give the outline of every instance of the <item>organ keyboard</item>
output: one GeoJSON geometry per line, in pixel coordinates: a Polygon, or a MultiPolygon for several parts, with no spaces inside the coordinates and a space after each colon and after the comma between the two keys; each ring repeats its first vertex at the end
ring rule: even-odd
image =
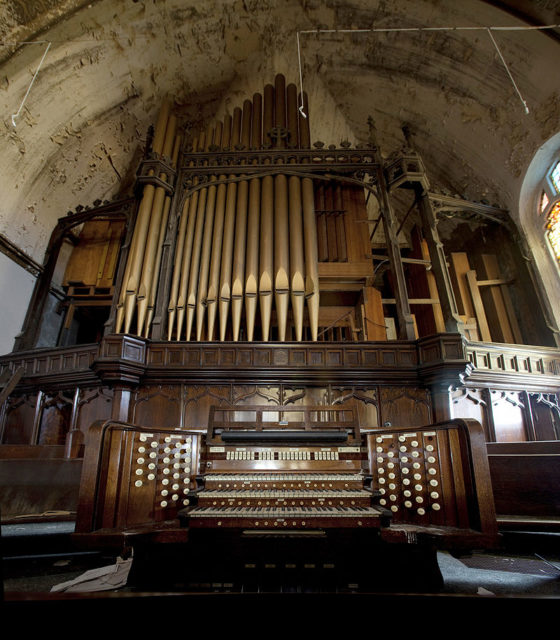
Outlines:
{"type": "MultiPolygon", "coordinates": [[[[359,432],[346,426],[326,429],[295,428],[277,424],[265,429],[247,426],[208,429],[207,433],[177,429],[146,428],[115,422],[98,423],[89,430],[75,533],[90,545],[92,540],[137,544],[176,543],[189,550],[189,567],[196,565],[199,576],[213,569],[223,572],[247,554],[256,553],[257,541],[269,540],[275,553],[294,554],[293,539],[313,557],[322,552],[342,566],[351,565],[381,575],[379,567],[398,552],[401,558],[410,553],[404,549],[422,549],[432,555],[430,569],[438,573],[435,549],[467,550],[497,546],[498,536],[483,434],[479,424],[470,420],[456,420],[417,428],[389,427],[359,432]]],[[[145,551],[145,558],[153,558],[153,551],[145,551]]]]}
{"type": "Polygon", "coordinates": [[[204,453],[203,468],[205,473],[199,480],[202,486],[190,496],[197,506],[191,506],[179,515],[183,522],[193,528],[201,527],[260,528],[266,530],[294,530],[314,528],[379,528],[386,517],[384,510],[373,505],[374,493],[365,487],[365,447],[340,445],[348,436],[346,431],[314,432],[312,444],[306,443],[299,447],[288,446],[303,435],[289,431],[266,431],[265,439],[277,441],[275,446],[262,446],[263,432],[254,429],[234,432],[223,432],[220,437],[228,441],[233,436],[236,445],[209,445],[204,453]]]}

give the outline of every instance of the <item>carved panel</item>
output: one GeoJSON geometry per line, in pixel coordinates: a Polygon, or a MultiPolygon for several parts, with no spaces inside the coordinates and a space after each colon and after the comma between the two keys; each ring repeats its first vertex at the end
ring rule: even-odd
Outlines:
{"type": "Polygon", "coordinates": [[[165,428],[176,427],[181,426],[181,388],[177,385],[155,385],[153,386],[140,387],[136,394],[131,407],[131,419],[134,424],[149,426],[157,426],[165,428]]]}
{"type": "Polygon", "coordinates": [[[33,394],[26,394],[19,396],[11,396],[6,403],[3,418],[4,437],[1,444],[30,444],[32,439],[37,400],[37,393],[33,394]]]}
{"type": "Polygon", "coordinates": [[[381,387],[379,392],[381,424],[389,422],[394,426],[422,426],[432,423],[432,414],[430,398],[427,390],[419,388],[395,387],[381,387]]]}
{"type": "Polygon", "coordinates": [[[496,442],[518,442],[527,440],[527,432],[525,422],[525,407],[522,401],[520,393],[513,391],[491,390],[490,397],[493,423],[496,442]]]}
{"type": "Polygon", "coordinates": [[[183,424],[184,428],[206,430],[208,426],[208,419],[211,406],[230,406],[232,403],[232,389],[231,385],[186,385],[182,389],[183,424]]]}
{"type": "Polygon", "coordinates": [[[73,396],[72,392],[65,393],[61,392],[55,395],[44,396],[42,403],[42,410],[40,415],[38,437],[38,444],[45,445],[64,445],[66,436],[71,427],[73,396]]]}
{"type": "Polygon", "coordinates": [[[485,391],[479,389],[459,388],[451,390],[451,416],[454,418],[471,418],[477,420],[483,427],[487,441],[492,441],[494,437],[489,424],[488,415],[488,404],[485,398],[485,391]]]}
{"type": "Polygon", "coordinates": [[[533,394],[529,394],[529,398],[533,420],[533,426],[536,439],[545,441],[554,440],[560,440],[560,403],[558,394],[548,394],[537,393],[533,394]]]}
{"type": "Polygon", "coordinates": [[[81,389],[74,415],[72,421],[75,428],[85,433],[94,422],[98,420],[106,420],[111,418],[112,405],[114,394],[112,388],[102,387],[89,388],[81,389]]]}

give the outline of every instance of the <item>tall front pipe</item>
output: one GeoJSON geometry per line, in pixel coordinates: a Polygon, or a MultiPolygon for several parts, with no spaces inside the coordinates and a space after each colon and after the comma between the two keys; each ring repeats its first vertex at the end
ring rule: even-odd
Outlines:
{"type": "MultiPolygon", "coordinates": [[[[137,335],[143,335],[155,265],[161,234],[161,225],[165,202],[165,188],[157,187],[154,197],[142,267],[142,273],[137,295],[137,335]]],[[[175,140],[176,126],[176,118],[171,114],[168,121],[162,153],[164,157],[171,159],[175,140]]],[[[164,181],[168,179],[167,173],[161,172],[159,178],[164,181]]]]}
{"type": "MultiPolygon", "coordinates": [[[[195,231],[197,225],[199,206],[199,201],[201,190],[199,188],[191,195],[188,212],[188,219],[185,237],[185,247],[183,253],[183,258],[181,268],[181,273],[177,303],[177,310],[176,321],[177,323],[176,336],[177,341],[181,339],[187,310],[187,301],[191,271],[192,256],[193,252],[195,231]]],[[[198,140],[198,147],[194,150],[203,151],[206,147],[206,133],[203,131],[198,140]]]]}
{"type": "MultiPolygon", "coordinates": [[[[192,196],[184,201],[180,219],[174,258],[174,262],[171,288],[168,306],[168,341],[172,338],[175,321],[179,291],[179,286],[181,277],[186,237],[187,223],[189,219],[189,207],[192,200],[192,196]]],[[[198,139],[193,140],[193,151],[197,151],[198,139]]],[[[191,160],[190,166],[193,165],[191,160]]],[[[179,335],[176,339],[180,339],[179,335]]]]}
{"type": "Polygon", "coordinates": [[[189,277],[190,277],[191,259],[193,246],[194,232],[196,224],[198,207],[199,191],[195,191],[185,203],[184,213],[186,222],[185,239],[185,243],[182,258],[180,265],[178,293],[176,307],[176,340],[181,340],[186,312],[186,305],[189,277]]]}
{"type": "MultiPolygon", "coordinates": [[[[268,341],[269,337],[272,313],[274,285],[273,281],[274,275],[274,178],[270,176],[264,176],[261,183],[260,240],[259,283],[259,296],[262,336],[262,341],[268,341]]],[[[272,141],[270,134],[274,125],[274,87],[268,83],[264,90],[263,115],[263,138],[262,143],[265,148],[271,147],[272,141]]]]}
{"type": "MultiPolygon", "coordinates": [[[[290,250],[290,281],[291,303],[296,341],[301,341],[303,330],[305,285],[304,280],[304,261],[303,238],[301,182],[299,176],[291,176],[288,183],[289,191],[289,228],[290,250]]],[[[298,130],[297,90],[295,84],[289,84],[287,88],[287,105],[289,137],[288,141],[289,147],[297,147],[299,143],[298,130]]]]}
{"type": "MultiPolygon", "coordinates": [[[[239,338],[244,292],[245,266],[247,235],[247,221],[249,184],[247,180],[242,180],[238,187],[236,217],[235,239],[233,263],[231,300],[232,308],[232,326],[233,340],[237,342],[239,338]]],[[[248,100],[244,100],[241,139],[241,145],[245,151],[250,147],[252,103],[248,100]]]]}
{"type": "MultiPolygon", "coordinates": [[[[288,202],[288,187],[286,175],[280,174],[275,177],[274,214],[274,282],[278,332],[278,341],[285,341],[286,335],[289,300],[289,225],[288,202]]],[[[285,83],[283,76],[277,75],[275,81],[275,136],[274,147],[279,148],[285,148],[285,138],[283,134],[286,128],[285,83]]]]}
{"type": "MultiPolygon", "coordinates": [[[[203,239],[201,252],[199,278],[196,307],[196,338],[199,342],[202,338],[207,300],[208,285],[210,270],[210,262],[212,243],[217,187],[211,184],[208,189],[203,239]]],[[[219,146],[222,134],[222,124],[218,123],[214,132],[214,145],[219,146]]],[[[216,176],[210,176],[211,183],[216,181],[216,176]]]]}
{"type": "Polygon", "coordinates": [[[158,249],[156,257],[156,261],[148,300],[148,304],[145,327],[144,330],[144,337],[148,339],[154,312],[159,276],[159,272],[163,250],[163,245],[168,222],[171,203],[171,197],[166,196],[162,218],[160,240],[158,245],[158,249]]]}
{"type": "Polygon", "coordinates": [[[305,263],[305,295],[307,302],[311,335],[311,340],[316,341],[318,336],[319,306],[319,285],[318,266],[317,235],[316,218],[314,204],[313,181],[309,178],[303,178],[301,183],[302,191],[303,215],[304,241],[305,263]]]}
{"type": "MultiPolygon", "coordinates": [[[[305,268],[305,295],[307,302],[311,335],[311,340],[316,341],[318,336],[319,304],[318,252],[317,245],[317,228],[314,201],[314,192],[313,183],[310,178],[302,178],[302,191],[304,242],[305,268]]],[[[308,117],[299,116],[299,126],[300,146],[303,150],[311,147],[310,138],[309,113],[307,96],[304,92],[300,99],[303,103],[304,112],[308,117]]]]}
{"type": "MultiPolygon", "coordinates": [[[[208,188],[204,187],[200,189],[198,201],[197,218],[194,232],[189,279],[186,301],[186,317],[185,340],[189,341],[190,339],[196,311],[196,304],[199,280],[200,276],[200,264],[202,249],[202,245],[204,230],[206,219],[206,203],[208,196],[208,188]]],[[[213,139],[213,132],[210,127],[206,135],[206,140],[205,151],[207,151],[213,139]]]]}
{"type": "MultiPolygon", "coordinates": [[[[248,341],[253,341],[257,306],[259,267],[259,237],[260,215],[260,178],[252,178],[249,184],[249,205],[247,231],[247,242],[245,284],[245,309],[248,341]]],[[[260,149],[262,144],[262,96],[256,92],[253,97],[253,105],[251,139],[251,149],[260,149]]]]}
{"type": "MultiPolygon", "coordinates": [[[[123,282],[123,289],[117,310],[116,327],[118,333],[121,329],[124,321],[125,334],[129,332],[135,308],[136,296],[138,291],[145,247],[155,191],[155,187],[147,183],[144,190],[136,221],[131,248],[129,254],[123,282]]],[[[158,155],[162,155],[165,136],[170,110],[170,103],[165,99],[158,115],[152,146],[152,150],[158,155]]],[[[153,176],[153,170],[148,174],[153,176]]]]}
{"type": "MultiPolygon", "coordinates": [[[[211,261],[208,291],[206,300],[207,310],[207,328],[208,340],[214,340],[216,314],[217,316],[220,272],[222,256],[225,213],[227,188],[226,184],[221,183],[217,188],[211,261]]],[[[229,148],[231,137],[231,116],[226,116],[223,123],[222,132],[221,149],[229,148]]],[[[225,180],[226,176],[221,174],[220,180],[225,180]]]]}
{"type": "MultiPolygon", "coordinates": [[[[225,341],[231,296],[231,287],[233,252],[235,231],[235,224],[237,193],[237,183],[233,182],[228,184],[226,199],[226,208],[224,226],[222,260],[220,276],[219,306],[220,326],[220,340],[225,341]]],[[[240,143],[241,125],[241,110],[235,107],[233,115],[231,142],[232,149],[240,143]]]]}
{"type": "MultiPolygon", "coordinates": [[[[154,313],[158,287],[160,272],[161,261],[163,253],[163,247],[165,240],[171,205],[172,197],[167,194],[165,201],[160,231],[160,235],[150,292],[144,337],[148,338],[154,313]]],[[[172,154],[172,167],[177,167],[177,163],[178,157],[182,143],[182,136],[177,134],[172,154]]]]}

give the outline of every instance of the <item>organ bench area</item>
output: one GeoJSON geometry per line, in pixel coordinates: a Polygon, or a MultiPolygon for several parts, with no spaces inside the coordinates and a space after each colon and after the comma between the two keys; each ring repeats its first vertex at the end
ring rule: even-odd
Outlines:
{"type": "MultiPolygon", "coordinates": [[[[74,539],[78,545],[114,548],[134,555],[129,583],[132,588],[180,588],[197,591],[355,591],[436,590],[443,586],[436,555],[438,548],[459,552],[495,547],[499,542],[483,434],[480,424],[472,420],[455,420],[417,428],[395,427],[361,431],[355,422],[325,420],[329,413],[345,413],[321,407],[321,419],[294,428],[293,422],[261,423],[250,428],[246,422],[211,423],[207,431],[139,427],[114,421],[94,423],[89,432],[74,539]]],[[[305,411],[313,419],[313,409],[305,411]]]]}

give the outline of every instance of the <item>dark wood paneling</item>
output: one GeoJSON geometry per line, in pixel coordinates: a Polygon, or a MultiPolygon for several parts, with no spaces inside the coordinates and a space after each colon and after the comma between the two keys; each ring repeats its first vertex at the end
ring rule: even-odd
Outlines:
{"type": "Polygon", "coordinates": [[[493,490],[498,517],[513,516],[536,519],[557,518],[560,527],[560,441],[550,442],[490,443],[487,446],[493,490]]]}
{"type": "Polygon", "coordinates": [[[380,399],[381,417],[382,425],[388,422],[395,426],[419,426],[430,423],[432,412],[430,399],[428,391],[423,389],[399,387],[380,387],[380,399]]]}

